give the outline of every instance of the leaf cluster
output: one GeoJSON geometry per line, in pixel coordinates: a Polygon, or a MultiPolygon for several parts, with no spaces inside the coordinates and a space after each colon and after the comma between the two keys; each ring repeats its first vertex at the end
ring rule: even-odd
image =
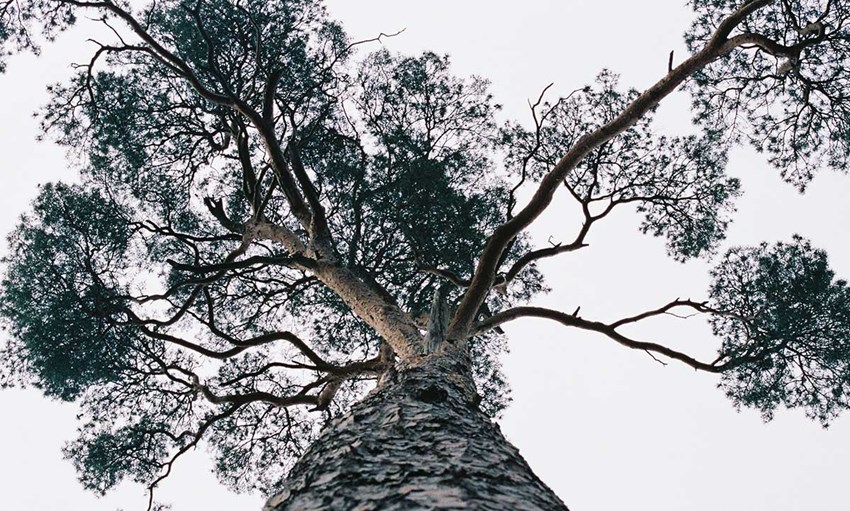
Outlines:
{"type": "MultiPolygon", "coordinates": [[[[821,167],[827,167],[844,172],[850,160],[850,75],[848,64],[850,49],[850,8],[845,2],[830,0],[778,0],[770,3],[747,18],[732,34],[746,44],[745,51],[730,52],[697,72],[687,86],[693,100],[695,119],[706,130],[732,141],[745,141],[767,154],[784,179],[802,190],[821,167]]],[[[719,21],[737,8],[739,1],[693,0],[692,4],[697,16],[686,38],[691,50],[704,44],[719,21]]]]}
{"type": "Polygon", "coordinates": [[[713,273],[713,282],[710,292],[713,304],[726,313],[712,317],[711,323],[715,334],[722,338],[721,356],[730,362],[731,369],[723,373],[720,386],[736,405],[758,408],[768,420],[779,405],[806,410],[807,415],[826,425],[850,405],[850,291],[845,280],[836,279],[824,252],[813,248],[807,240],[796,236],[792,242],[729,250],[713,273]]]}

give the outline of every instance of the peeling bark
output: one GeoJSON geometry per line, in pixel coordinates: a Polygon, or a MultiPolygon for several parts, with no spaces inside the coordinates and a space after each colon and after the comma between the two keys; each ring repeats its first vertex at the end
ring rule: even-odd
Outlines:
{"type": "Polygon", "coordinates": [[[290,473],[281,492],[269,499],[263,511],[355,510],[359,511],[412,509],[433,510],[464,509],[489,510],[567,510],[565,504],[533,473],[516,448],[507,441],[498,427],[478,409],[479,398],[469,373],[467,360],[456,352],[442,352],[397,370],[382,381],[376,389],[346,415],[331,422],[290,473]]]}

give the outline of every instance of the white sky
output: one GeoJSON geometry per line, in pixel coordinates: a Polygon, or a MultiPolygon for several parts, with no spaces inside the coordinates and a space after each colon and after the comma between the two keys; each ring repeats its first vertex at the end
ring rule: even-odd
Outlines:
{"type": "MultiPolygon", "coordinates": [[[[775,420],[765,425],[754,411],[737,412],[716,387],[717,379],[672,363],[664,368],[641,352],[629,351],[601,337],[530,319],[506,326],[512,351],[505,362],[515,401],[501,422],[504,433],[517,445],[534,470],[575,511],[626,509],[741,511],[846,510],[846,486],[850,465],[850,420],[845,416],[825,431],[798,412],[779,411],[775,420]]],[[[405,28],[405,33],[385,43],[392,51],[417,52],[426,49],[452,54],[455,73],[488,77],[507,118],[527,119],[527,100],[553,81],[552,97],[589,83],[603,66],[622,74],[623,85],[645,88],[666,71],[668,52],[675,48],[677,62],[685,56],[680,37],[691,16],[680,0],[623,1],[601,0],[448,1],[332,0],[328,5],[356,39],[405,28]]],[[[612,215],[591,234],[589,249],[541,265],[554,291],[535,303],[571,312],[580,304],[583,318],[608,320],[662,305],[677,297],[704,298],[708,280],[705,262],[676,263],[665,257],[663,242],[637,233],[638,217],[626,209],[612,215]]],[[[60,446],[75,435],[74,406],[47,401],[33,391],[0,392],[0,489],[4,510],[21,511],[145,509],[142,487],[127,483],[100,500],[82,491],[68,462],[61,460],[60,446]]],[[[805,197],[798,194],[750,150],[740,150],[730,160],[731,173],[743,180],[745,190],[727,246],[788,239],[798,232],[828,251],[839,276],[850,277],[850,250],[846,223],[850,213],[850,178],[825,172],[816,178],[805,197]]],[[[0,77],[0,191],[0,232],[8,232],[36,193],[36,183],[74,177],[55,145],[33,142],[37,132],[31,114],[45,100],[44,85],[64,77],[82,38],[78,34],[46,49],[41,58],[13,58],[7,75],[0,77]]],[[[202,449],[180,463],[158,494],[178,511],[260,510],[262,499],[256,496],[234,496],[216,484],[202,449]]],[[[717,343],[702,321],[660,320],[631,332],[644,339],[666,342],[709,359],[717,343]]],[[[571,240],[578,220],[565,193],[533,229],[538,242],[571,240]]],[[[658,118],[666,131],[678,133],[689,129],[686,97],[680,95],[664,102],[658,118]]]]}

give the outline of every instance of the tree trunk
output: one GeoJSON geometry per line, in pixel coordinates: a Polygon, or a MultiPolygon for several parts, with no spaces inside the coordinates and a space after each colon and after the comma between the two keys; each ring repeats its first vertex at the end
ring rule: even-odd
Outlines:
{"type": "Polygon", "coordinates": [[[331,422],[290,472],[281,492],[269,499],[264,511],[351,510],[424,510],[465,509],[488,510],[566,510],[564,503],[535,475],[516,449],[504,437],[497,426],[478,409],[479,398],[463,357],[443,352],[426,357],[417,364],[400,368],[386,377],[364,400],[355,405],[348,414],[331,422]]]}

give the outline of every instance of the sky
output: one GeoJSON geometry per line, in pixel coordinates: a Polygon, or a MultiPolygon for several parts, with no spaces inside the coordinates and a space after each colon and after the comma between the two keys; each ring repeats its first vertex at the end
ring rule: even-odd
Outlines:
{"type": "MultiPolygon", "coordinates": [[[[664,367],[642,353],[625,349],[606,338],[531,318],[506,325],[511,353],[503,360],[515,399],[500,422],[503,432],[520,450],[536,473],[575,511],[604,511],[618,509],[758,511],[846,510],[846,483],[850,468],[850,418],[842,417],[825,430],[798,411],[779,410],[774,420],[765,424],[755,410],[736,411],[717,386],[718,378],[672,363],[664,367]]],[[[681,0],[614,1],[610,0],[482,0],[411,2],[384,0],[332,0],[327,6],[356,40],[405,29],[404,33],[382,43],[393,52],[416,53],[427,49],[451,55],[455,73],[487,77],[505,118],[529,121],[528,104],[550,82],[552,98],[588,84],[603,67],[621,74],[622,84],[643,90],[664,74],[671,49],[677,62],[686,57],[681,36],[691,16],[681,0]]],[[[711,261],[674,262],[665,255],[664,241],[638,233],[639,216],[626,209],[614,213],[590,234],[588,248],[543,262],[540,266],[553,290],[533,303],[571,312],[579,305],[585,319],[612,320],[659,306],[677,298],[705,299],[711,261]]],[[[62,460],[61,446],[75,435],[74,405],[48,401],[33,390],[0,391],[0,486],[4,511],[143,510],[146,504],[143,487],[127,482],[101,499],[83,491],[69,462],[62,460]]],[[[723,247],[789,240],[795,232],[809,238],[816,247],[826,249],[838,276],[850,277],[850,200],[850,177],[822,171],[803,196],[782,181],[755,151],[742,148],[732,154],[728,171],[741,180],[745,191],[723,247]]],[[[35,195],[38,182],[76,179],[61,150],[48,142],[36,142],[37,130],[31,113],[46,101],[45,86],[69,74],[69,63],[92,50],[81,33],[71,33],[36,57],[12,58],[6,76],[0,76],[0,191],[0,232],[9,232],[35,195]]],[[[264,500],[257,495],[235,495],[222,488],[213,477],[203,447],[180,461],[157,495],[178,511],[259,510],[264,500]]],[[[630,330],[635,337],[661,342],[709,360],[719,343],[702,320],[665,318],[630,330]]],[[[575,207],[564,193],[530,231],[538,244],[572,239],[579,222],[575,207]]],[[[690,132],[688,98],[681,93],[664,101],[657,117],[661,130],[672,134],[690,132]]]]}

